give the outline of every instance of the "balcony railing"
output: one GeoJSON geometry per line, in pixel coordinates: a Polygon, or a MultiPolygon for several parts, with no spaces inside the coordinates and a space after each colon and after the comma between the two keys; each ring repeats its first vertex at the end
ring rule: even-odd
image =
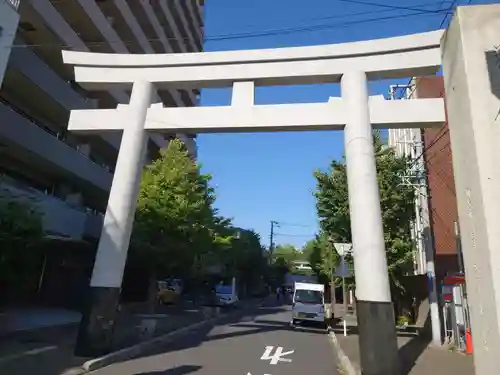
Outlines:
{"type": "Polygon", "coordinates": [[[7,3],[11,4],[12,7],[17,11],[19,7],[20,3],[21,0],[6,0],[7,2],[7,3]]]}
{"type": "Polygon", "coordinates": [[[109,172],[113,173],[114,169],[103,162],[98,160],[93,156],[82,153],[79,149],[79,145],[73,145],[67,142],[67,130],[61,130],[60,132],[56,132],[44,125],[21,109],[16,106],[10,102],[6,99],[0,96],[0,103],[3,104],[30,122],[34,125],[43,130],[48,134],[58,139],[61,143],[70,148],[89,159],[93,163],[99,166],[109,172]]]}
{"type": "Polygon", "coordinates": [[[43,216],[43,222],[45,231],[58,234],[75,239],[81,239],[84,232],[87,216],[85,208],[76,206],[32,187],[28,186],[22,182],[1,174],[0,179],[0,189],[2,193],[11,199],[23,201],[37,208],[43,216]]]}

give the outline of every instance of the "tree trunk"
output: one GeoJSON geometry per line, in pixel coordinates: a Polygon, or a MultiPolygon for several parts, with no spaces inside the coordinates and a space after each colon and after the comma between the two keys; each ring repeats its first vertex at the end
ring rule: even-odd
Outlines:
{"type": "Polygon", "coordinates": [[[149,282],[148,294],[147,303],[146,305],[147,313],[151,313],[151,314],[155,313],[157,304],[158,304],[158,297],[157,293],[158,291],[156,274],[155,272],[151,272],[149,282]]]}

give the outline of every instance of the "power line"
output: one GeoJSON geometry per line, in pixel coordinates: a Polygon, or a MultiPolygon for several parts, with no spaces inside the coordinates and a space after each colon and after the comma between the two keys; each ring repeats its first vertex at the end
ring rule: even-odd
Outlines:
{"type": "Polygon", "coordinates": [[[443,125],[438,133],[428,145],[424,147],[420,154],[411,161],[413,162],[409,165],[410,169],[413,165],[415,165],[418,160],[425,155],[426,152],[431,148],[442,138],[447,134],[449,133],[449,129],[444,126],[444,123],[443,125]],[[441,131],[446,130],[443,132],[441,131]]]}
{"type": "MultiPolygon", "coordinates": [[[[234,34],[229,36],[217,36],[206,38],[206,41],[218,41],[231,39],[252,38],[266,36],[285,35],[300,32],[309,32],[322,30],[339,28],[343,27],[368,23],[384,21],[417,16],[428,15],[430,14],[426,11],[424,12],[406,13],[406,14],[386,16],[384,17],[369,18],[361,20],[351,21],[305,27],[297,28],[279,29],[263,31],[264,32],[234,34]]],[[[432,15],[441,14],[448,10],[442,10],[432,14],[432,15]]]]}
{"type": "Polygon", "coordinates": [[[311,225],[300,224],[294,223],[283,222],[279,221],[278,224],[284,226],[298,227],[309,228],[313,228],[313,226],[311,225]]]}
{"type": "MultiPolygon", "coordinates": [[[[345,18],[358,16],[370,14],[375,14],[388,13],[393,12],[399,10],[400,7],[390,7],[390,6],[383,9],[373,10],[367,11],[353,12],[331,15],[322,16],[318,17],[310,17],[302,19],[297,20],[293,23],[302,23],[314,21],[328,20],[337,19],[345,19],[345,18]]],[[[420,7],[419,10],[426,11],[425,7],[435,6],[438,2],[435,0],[434,1],[422,3],[415,4],[415,7],[420,7]]],[[[443,4],[454,0],[441,0],[439,7],[440,10],[443,4]]],[[[253,26],[253,24],[240,25],[244,27],[253,26]]],[[[430,10],[431,12],[434,10],[430,10]]]]}
{"type": "MultiPolygon", "coordinates": [[[[385,4],[376,3],[368,2],[357,0],[339,0],[337,1],[343,2],[363,5],[376,7],[385,8],[393,10],[408,10],[422,12],[434,13],[438,13],[440,11],[438,10],[428,10],[421,8],[411,7],[401,6],[397,6],[385,4]]],[[[438,2],[434,2],[431,4],[435,4],[438,2]]],[[[441,5],[442,7],[442,2],[441,5]]]]}
{"type": "MultiPolygon", "coordinates": [[[[440,30],[444,25],[449,15],[453,13],[453,8],[458,6],[457,1],[460,1],[458,0],[452,0],[451,4],[450,5],[446,10],[446,12],[439,26],[440,30]]],[[[413,87],[411,91],[408,96],[409,99],[413,94],[418,86],[418,81],[413,87]]],[[[473,0],[468,0],[466,4],[463,5],[469,5],[471,4],[473,0]]],[[[412,79],[411,77],[407,85],[407,86],[411,86],[412,79]]],[[[440,9],[445,2],[445,1],[443,0],[440,5],[440,9]]],[[[399,98],[401,99],[403,95],[399,98]]]]}
{"type": "Polygon", "coordinates": [[[315,234],[296,234],[278,233],[274,233],[275,236],[290,237],[314,237],[317,235],[315,234]]]}
{"type": "MultiPolygon", "coordinates": [[[[215,41],[230,40],[262,37],[293,34],[293,33],[308,32],[340,28],[368,23],[388,21],[403,18],[434,15],[439,14],[443,14],[449,10],[437,10],[430,13],[425,11],[380,17],[367,18],[359,20],[355,20],[317,25],[307,27],[289,28],[273,29],[260,32],[248,33],[235,33],[231,34],[214,36],[205,38],[205,41],[215,41]]],[[[33,43],[23,43],[4,47],[8,48],[72,48],[71,46],[61,43],[56,43],[52,44],[48,43],[39,44],[33,43]]],[[[126,41],[86,41],[85,45],[89,47],[93,47],[111,45],[118,43],[126,45],[135,44],[139,42],[132,40],[126,41]]],[[[146,40],[151,43],[163,41],[159,38],[150,38],[146,40]]],[[[174,40],[179,41],[179,38],[167,38],[167,40],[174,40]]],[[[183,40],[188,40],[188,38],[180,38],[183,40]]]]}

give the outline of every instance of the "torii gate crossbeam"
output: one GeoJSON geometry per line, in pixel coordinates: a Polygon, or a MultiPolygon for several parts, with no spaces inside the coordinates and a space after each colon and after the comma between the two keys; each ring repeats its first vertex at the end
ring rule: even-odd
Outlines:
{"type": "Polygon", "coordinates": [[[388,273],[372,136],[372,124],[378,127],[428,127],[442,124],[445,119],[443,99],[414,100],[389,102],[377,97],[369,98],[367,83],[370,79],[403,77],[436,73],[441,63],[439,45],[442,31],[400,37],[328,46],[288,48],[271,50],[218,52],[164,55],[114,55],[63,51],[64,62],[74,64],[76,81],[87,89],[132,88],[131,104],[108,110],[72,111],[68,130],[82,132],[111,131],[123,130],[123,136],[91,282],[93,301],[82,322],[78,346],[88,354],[104,350],[108,344],[95,338],[110,336],[101,321],[114,321],[113,308],[118,300],[132,227],[148,130],[171,132],[187,131],[210,132],[312,130],[331,129],[344,130],[352,236],[354,252],[358,320],[362,366],[366,375],[376,374],[399,375],[396,336],[388,273]],[[254,85],[316,83],[340,82],[342,98],[332,98],[328,103],[258,106],[254,105],[254,85]],[[215,87],[233,86],[232,106],[207,108],[166,108],[151,104],[152,94],[156,88],[215,87]]]}

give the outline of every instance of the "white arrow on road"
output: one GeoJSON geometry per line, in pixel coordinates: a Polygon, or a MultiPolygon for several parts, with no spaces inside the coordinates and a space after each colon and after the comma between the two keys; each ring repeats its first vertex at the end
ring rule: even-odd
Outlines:
{"type": "Polygon", "coordinates": [[[287,358],[281,358],[283,357],[294,353],[294,350],[283,352],[283,347],[276,347],[274,354],[270,354],[273,352],[274,346],[266,346],[265,351],[261,357],[260,359],[263,360],[270,360],[270,364],[272,365],[276,365],[277,364],[281,361],[282,362],[292,362],[292,360],[287,358]]]}

